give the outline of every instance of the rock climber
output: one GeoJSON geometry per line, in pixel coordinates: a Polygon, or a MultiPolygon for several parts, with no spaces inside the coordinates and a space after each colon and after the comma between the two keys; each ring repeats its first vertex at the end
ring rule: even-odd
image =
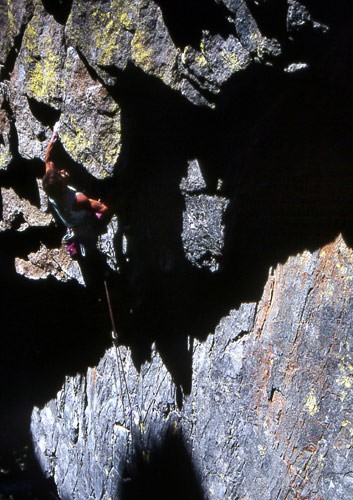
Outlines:
{"type": "Polygon", "coordinates": [[[45,165],[46,171],[42,181],[44,190],[48,196],[51,205],[59,218],[68,229],[63,239],[69,254],[74,258],[78,258],[81,252],[90,252],[96,248],[98,236],[111,215],[108,207],[100,201],[89,198],[68,184],[69,175],[67,171],[59,168],[55,160],[55,150],[56,144],[59,140],[58,132],[54,131],[46,151],[45,165]]]}

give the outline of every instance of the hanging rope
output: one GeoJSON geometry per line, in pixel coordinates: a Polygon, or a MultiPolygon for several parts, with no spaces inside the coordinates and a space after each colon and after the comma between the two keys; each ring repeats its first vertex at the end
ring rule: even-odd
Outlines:
{"type": "Polygon", "coordinates": [[[118,339],[118,335],[115,323],[111,302],[110,295],[108,287],[106,280],[104,280],[104,284],[106,296],[112,329],[112,341],[116,356],[118,373],[122,404],[124,421],[127,421],[126,412],[124,401],[123,382],[125,386],[129,407],[130,413],[130,431],[132,437],[132,426],[133,422],[132,415],[132,406],[129,391],[124,369],[123,362],[119,348],[118,339]]]}
{"type": "MultiPolygon", "coordinates": [[[[130,417],[130,430],[131,440],[130,444],[133,445],[134,439],[133,424],[132,409],[132,405],[125,372],[123,362],[119,348],[117,328],[116,327],[111,301],[109,290],[106,280],[104,280],[104,284],[109,313],[112,329],[112,342],[116,357],[119,380],[123,411],[123,417],[126,422],[127,420],[126,414],[127,413],[124,401],[123,385],[125,388],[128,401],[130,417]]],[[[143,436],[142,426],[143,427],[152,404],[155,402],[155,398],[153,398],[146,412],[145,418],[142,418],[142,413],[137,402],[136,402],[139,420],[138,427],[140,454],[141,452],[143,457],[148,447],[148,439],[145,443],[143,436]]],[[[160,388],[165,379],[167,372],[162,380],[161,380],[156,392],[157,395],[160,388]]],[[[129,451],[127,451],[127,456],[129,456],[129,451]]]]}

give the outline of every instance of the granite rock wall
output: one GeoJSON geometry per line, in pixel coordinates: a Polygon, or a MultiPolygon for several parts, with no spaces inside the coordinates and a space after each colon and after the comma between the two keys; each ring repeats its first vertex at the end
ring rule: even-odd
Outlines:
{"type": "Polygon", "coordinates": [[[141,489],[152,498],[164,498],[167,486],[179,498],[352,498],[350,410],[351,392],[350,301],[353,184],[351,132],[353,74],[351,60],[353,10],[349,2],[278,1],[226,0],[85,0],[0,0],[0,240],[0,272],[7,294],[1,308],[5,356],[0,371],[6,387],[2,401],[11,416],[23,402],[30,417],[34,451],[44,473],[54,478],[60,498],[137,498],[141,489]],[[114,217],[99,239],[96,259],[70,260],[61,243],[64,229],[49,208],[41,186],[46,148],[56,122],[61,126],[57,162],[69,171],[72,185],[114,207],[114,217]],[[119,337],[119,350],[110,347],[110,323],[105,301],[104,279],[108,286],[119,337]]]}

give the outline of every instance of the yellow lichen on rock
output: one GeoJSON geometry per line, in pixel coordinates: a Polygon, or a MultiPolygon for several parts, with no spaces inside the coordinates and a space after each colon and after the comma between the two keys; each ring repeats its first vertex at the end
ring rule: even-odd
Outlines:
{"type": "Polygon", "coordinates": [[[65,146],[65,148],[71,156],[79,152],[84,150],[89,147],[89,143],[87,138],[84,132],[81,127],[79,127],[76,120],[73,116],[70,116],[65,118],[67,119],[69,128],[63,127],[60,134],[61,140],[65,146]]]}
{"type": "Polygon", "coordinates": [[[12,158],[11,154],[8,148],[7,148],[1,144],[0,145],[0,170],[4,169],[7,167],[10,162],[12,158]]]}
{"type": "Polygon", "coordinates": [[[110,12],[105,13],[97,9],[94,14],[94,22],[93,31],[94,45],[99,53],[99,62],[103,65],[110,65],[114,63],[115,59],[115,52],[118,46],[118,34],[115,19],[113,20],[110,12]],[[104,31],[102,28],[104,25],[104,31]]]}
{"type": "Polygon", "coordinates": [[[350,389],[352,388],[353,378],[353,367],[350,363],[346,363],[344,361],[340,362],[338,366],[340,373],[340,374],[336,380],[337,385],[345,389],[350,389]]]}
{"type": "Polygon", "coordinates": [[[30,22],[27,27],[24,36],[24,41],[23,39],[24,46],[32,55],[32,56],[38,52],[38,44],[36,31],[35,31],[33,23],[30,22]]]}
{"type": "Polygon", "coordinates": [[[207,60],[204,54],[200,54],[195,57],[195,60],[199,66],[204,67],[208,64],[207,61],[207,60]]]}
{"type": "Polygon", "coordinates": [[[137,7],[134,3],[130,1],[112,0],[111,11],[112,9],[113,14],[119,21],[120,26],[124,28],[124,29],[128,31],[132,31],[136,28],[136,24],[138,13],[137,7]]]}
{"type": "Polygon", "coordinates": [[[37,100],[46,102],[58,99],[62,92],[62,80],[61,75],[64,59],[64,54],[60,40],[58,44],[58,37],[62,28],[55,23],[52,19],[48,18],[53,24],[52,28],[46,24],[43,26],[42,15],[39,9],[27,26],[24,34],[23,45],[20,56],[20,63],[26,74],[24,84],[24,91],[29,97],[33,97],[37,100]]]}
{"type": "Polygon", "coordinates": [[[120,17],[120,22],[121,24],[126,30],[131,31],[134,29],[134,25],[132,17],[130,13],[124,12],[120,17]]]}
{"type": "Polygon", "coordinates": [[[134,60],[142,70],[150,71],[153,65],[152,60],[153,51],[152,50],[148,34],[142,30],[137,30],[132,42],[132,56],[134,60]]]}
{"type": "Polygon", "coordinates": [[[14,15],[13,15],[11,7],[12,7],[11,2],[12,4],[11,0],[7,0],[7,6],[8,26],[8,33],[10,37],[15,36],[15,22],[14,15]]]}
{"type": "Polygon", "coordinates": [[[313,389],[308,395],[305,403],[305,407],[308,411],[311,416],[315,415],[318,411],[318,408],[316,395],[315,395],[313,389]]]}
{"type": "Polygon", "coordinates": [[[66,150],[74,160],[85,166],[90,173],[101,178],[111,174],[120,152],[121,142],[120,108],[109,95],[102,85],[91,77],[75,50],[71,48],[68,52],[64,71],[66,76],[64,92],[65,98],[61,120],[62,126],[60,132],[61,140],[66,150]]]}
{"type": "Polygon", "coordinates": [[[234,70],[240,69],[239,58],[237,54],[235,53],[227,53],[223,52],[221,53],[222,57],[229,68],[229,69],[233,71],[234,70]]]}
{"type": "Polygon", "coordinates": [[[103,152],[103,167],[106,171],[105,165],[114,165],[117,160],[121,150],[121,129],[120,114],[117,119],[113,121],[109,124],[109,130],[107,134],[102,134],[100,143],[100,147],[103,152]],[[110,139],[114,136],[115,140],[113,143],[110,139]]]}
{"type": "Polygon", "coordinates": [[[30,91],[30,95],[34,97],[38,100],[48,99],[56,96],[62,87],[62,85],[58,76],[61,70],[61,59],[57,56],[49,52],[42,61],[33,61],[28,73],[28,87],[30,91]]]}
{"type": "Polygon", "coordinates": [[[167,30],[161,31],[163,25],[160,12],[158,12],[154,20],[157,25],[153,28],[145,26],[143,17],[140,18],[140,23],[135,33],[131,46],[131,60],[145,72],[153,75],[162,80],[165,84],[169,85],[175,81],[175,75],[174,68],[179,52],[174,45],[167,30]],[[157,39],[156,33],[159,34],[157,39]]]}
{"type": "Polygon", "coordinates": [[[109,4],[98,3],[91,3],[89,6],[89,11],[83,9],[79,3],[75,4],[68,21],[66,29],[66,33],[71,45],[78,47],[86,56],[88,60],[93,59],[101,66],[111,66],[116,65],[120,67],[124,67],[127,61],[130,48],[130,41],[136,25],[138,14],[136,5],[127,1],[117,0],[111,0],[109,4]],[[84,14],[85,18],[85,22],[83,24],[80,16],[84,14]]]}
{"type": "Polygon", "coordinates": [[[104,169],[100,176],[105,177],[117,160],[121,147],[120,139],[121,133],[120,119],[112,120],[105,126],[101,123],[101,134],[92,133],[92,124],[90,120],[80,124],[77,119],[73,116],[66,117],[69,127],[62,127],[61,138],[63,144],[68,153],[74,158],[82,163],[90,170],[90,166],[99,170],[104,169]],[[118,138],[112,143],[112,137],[118,138]]]}

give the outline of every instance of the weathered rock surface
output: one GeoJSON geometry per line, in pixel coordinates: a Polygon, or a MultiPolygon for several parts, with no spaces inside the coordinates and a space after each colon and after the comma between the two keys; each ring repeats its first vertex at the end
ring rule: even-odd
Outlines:
{"type": "Polygon", "coordinates": [[[352,284],[353,254],[340,236],[335,242],[312,254],[307,252],[290,259],[270,273],[261,301],[257,304],[244,304],[222,319],[215,332],[203,343],[197,342],[191,346],[193,361],[191,394],[184,397],[182,409],[177,408],[173,381],[157,353],[153,351],[152,358],[138,373],[132,363],[129,349],[119,348],[128,387],[119,378],[122,369],[114,348],[108,351],[97,367],[89,369],[86,376],[67,378],[59,394],[42,409],[35,409],[32,416],[32,432],[38,457],[47,474],[54,475],[61,498],[114,498],[124,490],[124,471],[129,455],[139,442],[146,457],[154,455],[153,444],[162,444],[168,425],[181,435],[199,474],[204,498],[297,498],[350,499],[353,494],[351,465],[353,458],[352,438],[353,424],[351,417],[353,362],[351,320],[353,303],[352,284]]]}
{"type": "Polygon", "coordinates": [[[2,28],[2,36],[0,42],[0,72],[1,78],[3,77],[4,69],[10,54],[14,51],[16,39],[20,36],[22,30],[29,20],[33,13],[33,0],[15,0],[9,1],[5,0],[1,0],[0,7],[0,24],[2,28]]]}
{"type": "Polygon", "coordinates": [[[6,108],[8,101],[8,88],[5,84],[1,83],[0,86],[0,170],[6,169],[12,160],[12,156],[10,146],[10,122],[8,114],[6,108]]]}
{"type": "MultiPolygon", "coordinates": [[[[19,376],[2,363],[4,386],[12,387],[13,377],[18,376],[18,393],[33,407],[32,428],[34,447],[43,470],[55,479],[61,499],[134,498],[137,490],[145,498],[284,498],[352,499],[352,349],[351,344],[353,207],[351,61],[353,12],[347,0],[338,6],[328,2],[296,1],[192,0],[0,0],[0,210],[0,270],[10,296],[0,315],[10,333],[1,350],[6,354],[14,339],[26,337],[36,366],[44,359],[42,373],[20,379],[32,361],[17,362],[19,376]],[[94,265],[70,260],[60,242],[63,230],[50,215],[41,185],[46,148],[56,122],[60,127],[62,166],[69,170],[73,185],[94,198],[106,198],[117,211],[98,243],[100,254],[94,265]],[[126,376],[127,390],[115,349],[107,350],[103,338],[109,322],[102,300],[103,279],[109,283],[113,309],[125,346],[119,349],[126,376]],[[153,489],[159,485],[170,487],[158,497],[153,489]],[[65,377],[65,383],[55,399],[55,393],[65,377]],[[93,344],[94,362],[87,352],[93,344]],[[34,328],[27,332],[27,318],[34,328]],[[93,336],[87,338],[83,323],[93,336]]],[[[0,493],[11,494],[1,486],[5,469],[0,462],[0,493]]]]}
{"type": "Polygon", "coordinates": [[[27,259],[15,258],[15,264],[16,272],[21,275],[27,276],[31,279],[44,279],[49,276],[53,276],[61,281],[66,281],[70,279],[74,279],[84,286],[84,281],[80,267],[77,261],[73,261],[64,248],[56,249],[49,249],[42,245],[37,252],[29,254],[27,259]]]}
{"type": "Polygon", "coordinates": [[[53,220],[52,216],[46,212],[46,205],[39,208],[35,207],[28,201],[20,197],[11,189],[1,188],[1,195],[3,207],[2,216],[2,220],[0,223],[0,231],[11,229],[15,227],[17,231],[22,231],[32,226],[48,226],[53,220]]]}
{"type": "Polygon", "coordinates": [[[204,193],[207,187],[197,160],[189,161],[187,176],[183,178],[180,184],[180,188],[185,200],[185,209],[183,213],[183,227],[182,238],[185,255],[189,262],[194,266],[198,268],[207,268],[213,272],[219,269],[219,261],[222,256],[222,252],[224,244],[224,232],[223,217],[228,203],[227,199],[216,194],[211,196],[204,193]]]}
{"type": "Polygon", "coordinates": [[[222,217],[227,206],[227,200],[221,197],[202,195],[186,195],[185,198],[186,207],[183,220],[183,230],[182,237],[186,256],[191,263],[196,267],[201,268],[205,267],[214,272],[219,268],[219,264],[218,260],[221,259],[224,242],[224,227],[222,224],[222,217]]]}
{"type": "Polygon", "coordinates": [[[274,57],[280,55],[280,47],[276,41],[267,39],[262,36],[245,3],[239,2],[230,3],[227,7],[231,20],[224,19],[224,23],[230,25],[232,33],[225,39],[217,35],[212,36],[205,31],[202,36],[196,49],[189,45],[175,46],[166,26],[161,9],[152,1],[140,0],[132,2],[117,2],[113,0],[102,3],[91,1],[84,3],[74,0],[66,32],[69,43],[77,47],[107,85],[111,85],[115,83],[114,70],[124,70],[131,61],[145,72],[159,78],[166,84],[179,91],[195,104],[212,104],[203,96],[203,91],[218,93],[221,85],[233,75],[247,67],[253,58],[263,60],[270,56],[274,57]],[[88,33],[93,33],[93,41],[89,38],[88,33]]]}
{"type": "MultiPolygon", "coordinates": [[[[0,168],[6,169],[16,155],[28,159],[42,159],[55,121],[61,122],[61,140],[67,154],[97,181],[113,177],[118,164],[122,162],[122,117],[119,96],[121,77],[132,64],[146,74],[157,78],[167,86],[179,92],[194,104],[213,106],[215,97],[225,83],[254,64],[271,65],[280,55],[285,62],[285,71],[294,72],[310,66],[310,54],[303,54],[301,61],[291,60],[291,51],[286,56],[287,38],[291,37],[293,44],[302,31],[325,34],[328,28],[314,19],[306,6],[294,1],[285,8],[287,29],[277,38],[265,36],[260,30],[254,13],[244,1],[226,1],[215,7],[207,6],[217,27],[205,24],[206,28],[181,36],[173,6],[168,6],[162,1],[137,0],[133,2],[102,2],[88,1],[84,3],[74,0],[67,19],[55,12],[55,4],[49,8],[44,1],[8,2],[2,12],[2,25],[7,35],[2,38],[1,52],[4,66],[4,76],[10,80],[1,86],[0,119],[0,168]],[[14,128],[11,148],[10,134],[11,123],[14,128]]],[[[223,245],[222,218],[228,204],[222,195],[206,190],[196,196],[186,195],[182,238],[187,259],[196,268],[218,269],[223,245]],[[206,212],[213,213],[215,217],[201,230],[202,221],[206,212]]],[[[192,28],[193,6],[186,8],[185,26],[192,28]]]]}
{"type": "Polygon", "coordinates": [[[30,21],[26,26],[19,54],[11,76],[10,89],[10,103],[13,113],[19,140],[18,149],[22,157],[29,158],[45,158],[45,142],[46,136],[50,135],[49,122],[42,123],[40,112],[33,111],[33,104],[45,105],[51,110],[58,111],[61,107],[64,78],[63,70],[65,59],[64,36],[63,27],[57,23],[45,10],[41,2],[36,1],[34,13],[30,21]]]}
{"type": "Polygon", "coordinates": [[[118,106],[101,84],[91,78],[86,68],[74,49],[70,48],[67,52],[66,64],[64,70],[65,74],[64,101],[60,121],[62,125],[60,131],[61,140],[66,150],[74,160],[83,163],[88,171],[98,179],[113,175],[113,169],[118,159],[120,150],[120,111],[118,106]]]}

